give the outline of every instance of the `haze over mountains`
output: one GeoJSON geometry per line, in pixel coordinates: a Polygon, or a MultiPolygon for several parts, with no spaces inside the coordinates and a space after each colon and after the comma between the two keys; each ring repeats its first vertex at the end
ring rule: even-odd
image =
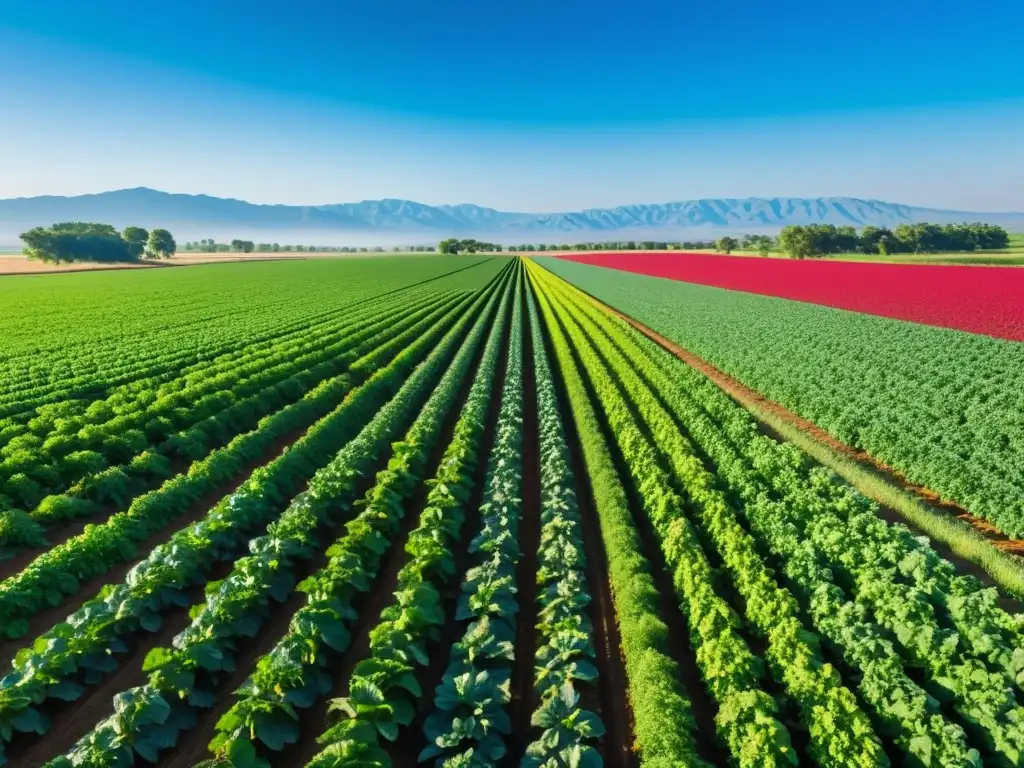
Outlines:
{"type": "Polygon", "coordinates": [[[505,243],[532,242],[564,243],[585,240],[632,239],[680,240],[713,238],[723,234],[773,232],[788,224],[820,223],[887,226],[924,221],[936,222],[983,221],[1024,231],[1024,213],[991,213],[938,210],[850,197],[705,199],[657,204],[641,204],[558,213],[506,212],[470,204],[432,206],[406,200],[393,199],[313,206],[263,205],[203,195],[170,194],[143,187],[74,197],[46,196],[0,200],[0,245],[19,245],[18,235],[31,227],[63,221],[97,221],[122,226],[166,227],[181,241],[210,238],[223,241],[238,237],[268,242],[344,245],[428,243],[449,236],[481,237],[505,243]]]}

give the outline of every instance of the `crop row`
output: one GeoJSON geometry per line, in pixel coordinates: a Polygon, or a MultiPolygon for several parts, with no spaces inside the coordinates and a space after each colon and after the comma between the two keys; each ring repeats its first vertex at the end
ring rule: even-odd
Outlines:
{"type": "Polygon", "coordinates": [[[109,275],[90,276],[91,280],[48,284],[41,298],[39,284],[24,284],[8,292],[0,316],[5,328],[6,360],[0,361],[0,415],[6,407],[22,411],[26,403],[54,402],[151,375],[173,374],[194,362],[211,359],[255,340],[271,338],[281,332],[282,313],[308,323],[343,304],[363,303],[429,279],[450,289],[471,289],[497,272],[499,264],[475,266],[472,279],[449,273],[466,268],[465,260],[443,259],[433,260],[373,260],[345,262],[309,262],[298,265],[261,265],[259,269],[232,275],[234,265],[171,273],[138,275],[118,280],[109,275]],[[214,286],[209,285],[208,269],[222,270],[214,286]],[[258,302],[251,301],[261,290],[266,298],[258,302]],[[108,285],[109,295],[96,291],[108,285]]]}
{"type": "MultiPolygon", "coordinates": [[[[91,451],[75,453],[59,461],[66,464],[69,460],[85,471],[96,470],[62,493],[49,496],[32,511],[30,521],[18,512],[0,513],[21,525],[21,540],[9,539],[6,546],[38,544],[43,535],[38,525],[57,521],[100,514],[105,507],[121,507],[172,473],[170,460],[205,459],[220,446],[230,443],[238,434],[256,427],[260,420],[326,379],[342,373],[361,356],[372,352],[380,333],[426,328],[440,313],[424,311],[402,318],[397,324],[386,314],[382,320],[351,328],[351,335],[320,359],[302,359],[279,366],[284,369],[252,376],[243,390],[235,394],[213,397],[234,402],[218,413],[212,414],[170,437],[164,444],[152,449],[147,448],[121,465],[102,469],[108,458],[91,451]],[[250,390],[268,381],[273,382],[249,394],[250,390]],[[288,377],[275,382],[283,374],[288,377]]],[[[113,430],[110,437],[119,444],[124,442],[123,435],[113,430]]],[[[144,448],[145,438],[140,437],[138,448],[144,448]]]]}
{"type": "Polygon", "coordinates": [[[599,299],[627,313],[761,393],[814,422],[848,445],[860,448],[917,483],[962,506],[1012,536],[1024,536],[1024,475],[1018,469],[1024,462],[1024,345],[982,336],[784,300],[688,284],[549,259],[545,266],[599,299]]]}
{"type": "Polygon", "coordinates": [[[507,752],[503,736],[511,732],[511,722],[506,708],[511,699],[510,681],[514,656],[515,620],[519,608],[516,598],[516,566],[522,554],[517,537],[522,512],[523,360],[522,270],[517,266],[505,381],[502,389],[494,444],[489,457],[480,512],[480,529],[468,546],[475,564],[468,569],[463,579],[455,617],[457,622],[468,622],[462,636],[450,649],[449,663],[434,694],[433,709],[423,726],[428,745],[420,754],[420,761],[433,759],[438,767],[459,764],[493,764],[507,752]]]}
{"type": "MultiPolygon", "coordinates": [[[[68,406],[78,400],[45,407],[15,435],[13,429],[3,430],[9,441],[0,450],[0,488],[14,506],[30,510],[46,495],[60,491],[87,476],[101,472],[112,464],[127,463],[152,444],[163,454],[195,457],[205,447],[200,435],[170,436],[188,429],[267,386],[308,368],[338,357],[365,337],[365,330],[380,323],[394,307],[383,306],[376,312],[365,311],[338,325],[245,358],[231,360],[224,369],[219,363],[153,387],[145,382],[128,392],[121,389],[76,414],[68,406]]],[[[437,307],[436,297],[426,296],[418,302],[425,310],[437,307]]]]}
{"type": "Polygon", "coordinates": [[[822,766],[874,766],[888,763],[879,741],[854,695],[844,686],[836,670],[822,661],[815,642],[803,625],[797,601],[775,578],[713,479],[646,384],[618,359],[607,365],[573,313],[563,303],[560,319],[566,326],[631,473],[647,515],[667,550],[680,553],[665,559],[677,571],[673,579],[696,592],[686,596],[693,648],[712,696],[741,694],[733,705],[719,707],[719,728],[735,759],[749,743],[722,726],[744,729],[753,724],[755,749],[750,757],[782,765],[795,762],[783,727],[771,721],[775,704],[756,685],[758,674],[753,658],[742,644],[734,641],[725,645],[717,634],[704,635],[708,616],[718,616],[725,625],[733,623],[727,605],[715,608],[709,587],[710,567],[692,566],[701,547],[694,532],[687,533],[680,499],[674,496],[673,484],[686,494],[685,510],[720,556],[733,585],[745,601],[747,626],[767,642],[766,654],[774,677],[799,709],[810,736],[810,752],[822,766]],[[703,660],[705,653],[731,645],[735,650],[712,664],[703,660]],[[639,429],[642,424],[651,432],[651,440],[639,429]],[[735,720],[724,722],[723,713],[735,720]]]}
{"type": "Polygon", "coordinates": [[[605,390],[598,396],[604,406],[609,425],[624,456],[646,515],[650,520],[667,566],[671,571],[681,610],[687,619],[691,641],[703,679],[721,714],[716,721],[718,733],[737,765],[793,765],[797,762],[788,731],[779,720],[775,701],[764,690],[764,667],[737,631],[741,623],[728,602],[715,589],[715,575],[693,526],[684,513],[684,500],[675,490],[667,472],[660,467],[658,455],[623,397],[616,395],[608,380],[597,374],[595,352],[581,342],[581,334],[590,330],[580,326],[580,317],[573,312],[571,321],[562,307],[562,323],[576,340],[577,351],[588,370],[596,390],[605,390]]]}
{"type": "MultiPolygon", "coordinates": [[[[27,568],[0,584],[0,615],[5,618],[5,635],[16,638],[27,630],[27,618],[47,606],[57,606],[64,595],[72,594],[84,579],[99,576],[118,563],[128,561],[137,555],[137,545],[181,515],[200,498],[239,471],[245,462],[260,455],[284,434],[306,426],[338,405],[352,386],[366,380],[377,367],[393,359],[403,347],[432,326],[420,322],[393,335],[397,327],[382,330],[365,342],[376,347],[352,363],[344,377],[330,380],[297,403],[264,420],[256,430],[236,437],[224,448],[193,464],[187,473],[170,479],[158,489],[135,499],[126,511],[117,513],[100,525],[89,526],[80,534],[40,555],[27,568]]],[[[453,322],[460,309],[456,307],[448,313],[447,322],[453,322]]]]}
{"type": "Polygon", "coordinates": [[[324,748],[309,764],[318,768],[332,768],[356,761],[384,767],[392,765],[388,752],[381,746],[380,738],[393,743],[399,736],[400,729],[410,726],[423,698],[417,672],[428,664],[430,647],[436,643],[445,620],[443,592],[457,573],[455,550],[462,539],[467,510],[480,460],[486,456],[487,446],[482,445],[488,410],[493,393],[502,341],[508,324],[509,293],[490,331],[481,362],[455,428],[435,474],[416,528],[410,532],[405,548],[408,559],[398,573],[393,600],[369,635],[369,655],[355,666],[348,681],[348,696],[332,702],[331,710],[340,719],[317,739],[324,748]]]}
{"type": "MultiPolygon", "coordinates": [[[[690,705],[681,684],[681,671],[672,649],[675,644],[660,614],[660,601],[650,562],[644,556],[641,538],[629,509],[627,493],[619,477],[594,404],[586,387],[582,370],[576,361],[568,338],[555,315],[553,307],[544,291],[538,290],[536,294],[579,437],[581,450],[592,491],[607,562],[608,576],[618,624],[627,685],[626,694],[632,714],[636,748],[641,766],[704,766],[697,754],[695,725],[690,705]]],[[[532,286],[538,288],[538,274],[532,266],[528,269],[532,286]]]]}
{"type": "MultiPolygon", "coordinates": [[[[392,457],[362,501],[362,509],[328,550],[328,563],[298,587],[307,595],[306,604],[295,613],[283,638],[255,664],[255,670],[237,693],[235,704],[217,724],[218,736],[209,746],[214,753],[238,763],[237,755],[254,753],[257,744],[274,751],[298,740],[300,725],[299,709],[308,708],[333,685],[332,652],[342,653],[349,646],[359,596],[369,591],[396,539],[410,499],[427,470],[430,457],[484,339],[494,330],[500,338],[500,325],[493,323],[496,308],[505,298],[496,292],[404,438],[392,445],[392,457]]],[[[408,606],[414,619],[418,614],[415,602],[408,606]]]]}
{"type": "MultiPolygon", "coordinates": [[[[124,584],[104,592],[15,658],[15,672],[0,681],[0,688],[11,705],[0,709],[0,721],[40,729],[40,722],[19,721],[27,710],[51,695],[81,694],[82,683],[63,685],[63,678],[72,680],[84,673],[86,683],[95,680],[117,663],[113,654],[125,649],[120,637],[140,631],[153,631],[159,626],[161,611],[180,603],[188,587],[206,574],[212,562],[221,559],[233,560],[248,540],[248,531],[273,519],[276,502],[289,488],[297,490],[304,469],[332,443],[349,445],[354,434],[409,380],[421,388],[451,351],[457,331],[449,331],[458,316],[460,329],[478,313],[484,294],[475,299],[476,310],[461,311],[418,338],[347,396],[341,406],[282,457],[258,472],[241,489],[216,507],[205,520],[178,533],[132,570],[124,584]],[[439,347],[430,370],[415,367],[448,331],[447,345],[439,347]]],[[[333,494],[347,492],[354,481],[338,462],[359,460],[347,448],[335,462],[316,472],[310,483],[311,490],[299,495],[278,522],[271,524],[266,537],[249,546],[255,557],[241,561],[255,567],[278,554],[304,554],[313,544],[308,526],[331,515],[333,494]]],[[[374,433],[385,446],[389,434],[379,435],[380,425],[374,433]]],[[[212,587],[214,596],[223,592],[224,585],[212,587]]],[[[372,463],[372,454],[363,459],[372,463]]]]}
{"type": "MultiPolygon", "coordinates": [[[[190,613],[193,622],[174,638],[173,647],[150,650],[143,668],[150,673],[146,684],[117,695],[132,699],[138,726],[125,730],[118,715],[100,724],[67,755],[72,764],[97,762],[107,755],[115,735],[128,747],[126,765],[133,764],[130,750],[155,763],[160,751],[175,745],[181,732],[195,727],[198,710],[214,706],[225,676],[234,670],[237,654],[248,638],[257,635],[268,616],[296,590],[295,569],[315,554],[326,523],[346,521],[347,533],[328,550],[328,565],[298,587],[308,595],[307,604],[296,613],[286,635],[270,653],[257,661],[255,673],[232,716],[245,721],[241,732],[275,750],[294,740],[299,720],[285,694],[311,705],[320,687],[316,660],[324,647],[337,647],[344,636],[344,623],[352,611],[333,601],[343,599],[343,590],[367,590],[372,576],[352,561],[355,549],[379,557],[386,549],[389,518],[378,504],[368,504],[357,516],[350,515],[361,475],[374,467],[391,442],[409,425],[446,369],[472,324],[478,323],[483,294],[408,378],[398,392],[310,483],[308,492],[299,495],[265,535],[250,542],[250,555],[236,562],[227,578],[208,587],[205,602],[190,613]],[[257,687],[270,676],[281,691],[257,687]]],[[[450,384],[440,389],[439,401],[453,398],[458,389],[450,384]]],[[[469,346],[462,346],[463,366],[471,356],[469,346]]]]}
{"type": "MultiPolygon", "coordinates": [[[[149,376],[139,376],[114,386],[102,389],[98,398],[70,398],[32,408],[32,397],[23,396],[18,401],[20,412],[0,419],[0,445],[21,434],[52,429],[54,420],[86,416],[93,417],[95,412],[121,411],[132,402],[153,393],[167,394],[182,386],[176,382],[192,383],[196,377],[205,378],[217,372],[230,372],[241,363],[272,353],[280,346],[303,340],[348,323],[354,316],[367,314],[373,308],[360,300],[354,300],[307,318],[300,312],[298,318],[282,323],[274,332],[242,340],[236,345],[188,364],[184,363],[173,369],[149,376]]],[[[389,303],[386,297],[380,304],[389,303]]]]}
{"type": "Polygon", "coordinates": [[[744,503],[743,512],[759,542],[779,559],[790,582],[824,637],[838,649],[849,666],[862,672],[859,690],[887,734],[913,759],[947,765],[979,764],[979,751],[968,747],[964,729],[941,716],[936,698],[950,702],[969,733],[994,762],[1016,765],[1022,754],[1019,709],[1012,688],[1020,688],[1019,618],[999,609],[995,589],[983,589],[975,577],[956,576],[955,569],[903,526],[888,526],[865,499],[818,469],[809,468],[799,454],[758,433],[749,415],[692,371],[685,387],[679,388],[678,365],[669,379],[666,363],[627,332],[615,328],[605,316],[605,329],[657,389],[744,503]],[[922,689],[904,670],[925,670],[928,690],[922,689]]]}
{"type": "Polygon", "coordinates": [[[536,302],[531,291],[527,303],[531,332],[535,383],[538,405],[541,498],[540,503],[540,542],[537,561],[538,608],[536,628],[540,642],[535,655],[534,693],[537,704],[530,723],[542,731],[527,747],[521,763],[522,768],[539,768],[550,765],[600,766],[603,762],[593,744],[606,731],[598,715],[582,706],[578,683],[594,688],[598,674],[592,624],[588,611],[591,599],[587,583],[582,524],[566,438],[536,302]]]}

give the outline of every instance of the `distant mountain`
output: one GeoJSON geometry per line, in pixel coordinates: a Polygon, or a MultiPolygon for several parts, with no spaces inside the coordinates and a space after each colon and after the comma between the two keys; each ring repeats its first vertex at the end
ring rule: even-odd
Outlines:
{"type": "Polygon", "coordinates": [[[314,206],[264,205],[202,195],[169,194],[145,187],[72,197],[48,196],[0,200],[0,245],[16,243],[18,234],[32,227],[62,221],[100,221],[120,226],[167,227],[180,239],[244,237],[269,241],[327,244],[393,243],[426,242],[449,235],[487,237],[505,242],[521,240],[568,242],[580,239],[633,238],[670,239],[710,237],[725,233],[774,231],[788,224],[820,223],[887,226],[924,221],[938,222],[985,221],[1024,230],[1024,213],[978,213],[932,209],[847,197],[801,198],[730,198],[622,206],[561,213],[527,213],[505,212],[470,204],[432,206],[405,200],[392,199],[314,206]]]}

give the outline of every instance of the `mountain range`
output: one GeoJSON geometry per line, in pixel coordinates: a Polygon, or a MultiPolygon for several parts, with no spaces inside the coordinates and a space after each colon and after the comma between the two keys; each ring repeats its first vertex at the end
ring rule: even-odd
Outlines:
{"type": "Polygon", "coordinates": [[[641,204],[558,213],[506,212],[471,204],[433,206],[401,199],[390,199],[312,206],[268,205],[202,195],[172,194],[144,187],[70,197],[44,196],[0,200],[0,244],[18,244],[18,234],[32,227],[63,221],[99,221],[121,227],[131,225],[169,228],[179,240],[244,238],[280,242],[350,245],[428,242],[448,236],[474,237],[508,243],[648,238],[662,240],[711,238],[722,234],[773,232],[788,224],[818,223],[887,226],[924,221],[935,222],[985,221],[1024,231],[1024,213],[983,213],[932,209],[874,200],[845,197],[795,198],[716,198],[654,204],[641,204]]]}

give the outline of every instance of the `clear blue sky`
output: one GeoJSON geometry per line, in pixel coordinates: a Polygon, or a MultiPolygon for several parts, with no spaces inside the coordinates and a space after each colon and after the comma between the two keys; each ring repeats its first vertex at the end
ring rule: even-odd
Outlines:
{"type": "Polygon", "coordinates": [[[0,197],[79,193],[133,186],[230,196],[261,202],[320,203],[400,196],[430,203],[474,202],[506,209],[552,210],[718,196],[855,195],[916,204],[980,210],[1024,210],[1024,4],[1019,0],[863,0],[857,3],[797,0],[731,3],[637,0],[434,0],[178,0],[164,3],[133,0],[0,0],[0,197]]]}

